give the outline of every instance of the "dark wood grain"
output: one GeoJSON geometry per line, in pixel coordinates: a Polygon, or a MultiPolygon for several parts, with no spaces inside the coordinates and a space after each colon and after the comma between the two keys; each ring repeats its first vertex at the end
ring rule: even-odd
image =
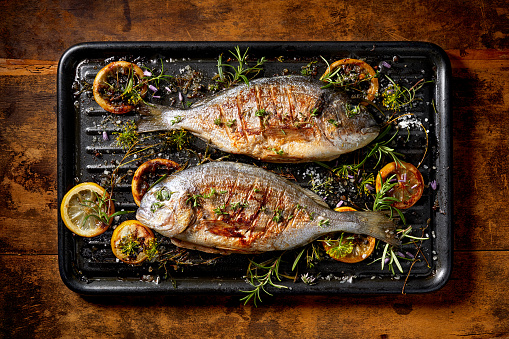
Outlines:
{"type": "Polygon", "coordinates": [[[433,294],[382,296],[289,296],[282,298],[268,298],[257,308],[251,305],[242,306],[238,296],[200,296],[120,297],[82,297],[68,291],[58,276],[57,258],[53,255],[9,256],[0,256],[0,268],[3,273],[3,280],[1,301],[10,307],[0,310],[0,334],[11,337],[60,337],[76,333],[78,337],[137,337],[157,336],[167,338],[226,338],[238,336],[247,338],[272,337],[297,338],[314,337],[337,338],[381,338],[385,336],[397,338],[496,338],[509,332],[508,312],[509,298],[506,292],[509,270],[507,264],[509,257],[508,252],[500,253],[489,251],[456,252],[455,270],[449,284],[433,294]]]}
{"type": "Polygon", "coordinates": [[[175,1],[148,5],[142,1],[85,2],[74,0],[0,1],[0,292],[0,337],[149,337],[230,337],[449,338],[507,338],[509,331],[509,193],[509,133],[509,8],[504,0],[428,1],[361,1],[339,2],[316,0],[306,1],[175,1]],[[444,288],[434,293],[418,295],[332,296],[302,296],[267,298],[258,308],[242,305],[236,296],[185,296],[94,298],[77,296],[64,285],[58,274],[57,253],[56,76],[58,59],[66,49],[82,41],[155,41],[268,40],[430,41],[447,50],[452,65],[454,212],[454,264],[452,277],[444,288]]]}

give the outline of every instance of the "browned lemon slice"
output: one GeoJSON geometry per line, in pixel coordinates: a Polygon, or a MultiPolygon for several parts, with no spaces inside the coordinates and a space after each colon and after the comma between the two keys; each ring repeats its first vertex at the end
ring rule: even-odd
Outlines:
{"type": "Polygon", "coordinates": [[[145,261],[148,257],[145,250],[155,238],[153,232],[148,228],[136,220],[129,220],[120,224],[114,231],[111,240],[111,247],[115,256],[122,261],[129,264],[137,264],[145,261]]]}
{"type": "MultiPolygon", "coordinates": [[[[346,233],[342,233],[343,237],[341,237],[341,233],[337,238],[338,240],[342,238],[341,243],[344,244],[351,242],[353,247],[351,252],[347,254],[342,256],[337,254],[330,250],[335,246],[336,241],[330,241],[329,243],[326,241],[322,241],[323,246],[329,256],[338,261],[348,263],[356,263],[362,261],[370,256],[375,248],[376,240],[374,237],[369,236],[365,235],[361,235],[346,233]]],[[[357,211],[350,207],[345,206],[334,209],[339,212],[350,211],[357,211]]]]}
{"type": "Polygon", "coordinates": [[[147,191],[150,186],[150,175],[155,174],[157,170],[165,169],[169,173],[175,170],[180,170],[180,165],[175,162],[171,160],[167,159],[155,158],[147,161],[140,166],[136,171],[133,177],[131,186],[132,192],[135,203],[139,206],[142,198],[147,191]]]}
{"type": "Polygon", "coordinates": [[[393,207],[400,209],[405,209],[412,206],[421,198],[424,188],[424,181],[421,173],[415,166],[409,163],[402,162],[402,165],[395,162],[391,162],[382,168],[379,172],[376,178],[376,191],[378,192],[382,186],[382,182],[384,182],[393,175],[396,174],[397,184],[393,189],[386,194],[396,198],[400,201],[392,203],[393,207]]]}
{"type": "Polygon", "coordinates": [[[328,74],[335,71],[338,68],[343,68],[339,72],[346,74],[353,72],[359,74],[357,82],[359,82],[365,79],[370,78],[370,86],[366,93],[366,99],[372,101],[376,97],[379,87],[378,77],[376,79],[376,73],[372,67],[364,61],[356,59],[347,58],[338,60],[329,65],[324,73],[319,80],[324,80],[328,74]]]}
{"type": "Polygon", "coordinates": [[[137,103],[129,102],[128,95],[134,93],[131,91],[135,90],[139,93],[140,97],[144,96],[147,90],[147,85],[145,84],[136,88],[133,87],[139,85],[144,74],[141,68],[134,64],[126,61],[117,61],[109,64],[102,68],[95,77],[93,85],[93,92],[95,101],[104,109],[109,112],[117,114],[123,114],[131,111],[135,108],[137,103]]]}

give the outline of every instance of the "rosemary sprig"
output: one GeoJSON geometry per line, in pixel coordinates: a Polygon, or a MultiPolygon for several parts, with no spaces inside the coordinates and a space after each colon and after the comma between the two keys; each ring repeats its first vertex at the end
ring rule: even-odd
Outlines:
{"type": "Polygon", "coordinates": [[[404,224],[407,224],[404,216],[400,209],[393,207],[392,204],[400,201],[397,197],[387,196],[387,193],[391,191],[398,183],[396,178],[396,174],[389,176],[385,182],[379,173],[380,178],[382,183],[380,190],[376,192],[375,199],[373,205],[373,210],[378,211],[389,210],[391,219],[394,215],[394,211],[398,214],[404,224]]]}
{"type": "Polygon", "coordinates": [[[94,193],[96,200],[85,200],[81,205],[91,210],[93,212],[86,215],[82,222],[83,226],[91,216],[92,217],[105,224],[110,224],[114,217],[135,212],[133,211],[118,211],[114,213],[110,214],[110,210],[109,205],[113,199],[104,195],[100,195],[94,191],[94,193]]]}
{"type": "Polygon", "coordinates": [[[218,73],[216,81],[227,88],[239,83],[241,81],[249,85],[249,80],[259,74],[263,70],[262,66],[266,61],[265,57],[260,58],[253,67],[249,67],[247,60],[249,47],[246,49],[244,53],[241,53],[239,46],[235,46],[235,51],[229,51],[236,60],[238,66],[234,66],[228,63],[223,63],[222,54],[219,56],[217,65],[218,73]],[[227,71],[226,69],[231,69],[231,71],[227,71]]]}
{"type": "Polygon", "coordinates": [[[252,290],[246,290],[240,291],[248,294],[246,296],[240,299],[246,305],[251,300],[253,300],[254,305],[257,306],[257,301],[262,302],[261,295],[263,293],[272,296],[272,294],[266,288],[270,286],[277,288],[288,288],[287,286],[281,285],[274,282],[273,280],[281,281],[279,270],[279,268],[284,252],[279,256],[268,260],[259,264],[250,259],[250,263],[248,266],[246,277],[250,285],[254,287],[252,290]]]}

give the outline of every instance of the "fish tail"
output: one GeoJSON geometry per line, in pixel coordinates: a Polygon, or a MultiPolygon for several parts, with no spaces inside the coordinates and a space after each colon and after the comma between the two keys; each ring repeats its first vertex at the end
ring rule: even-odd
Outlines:
{"type": "Polygon", "coordinates": [[[179,125],[182,119],[182,111],[178,109],[163,106],[159,105],[144,105],[140,110],[141,119],[139,121],[137,125],[138,132],[148,132],[164,130],[170,130],[182,128],[179,125]]]}
{"type": "Polygon", "coordinates": [[[364,211],[360,212],[351,212],[358,216],[358,219],[361,226],[362,233],[372,236],[389,244],[397,246],[401,245],[401,241],[397,238],[396,225],[395,221],[391,219],[385,214],[381,212],[369,211],[364,211]]]}

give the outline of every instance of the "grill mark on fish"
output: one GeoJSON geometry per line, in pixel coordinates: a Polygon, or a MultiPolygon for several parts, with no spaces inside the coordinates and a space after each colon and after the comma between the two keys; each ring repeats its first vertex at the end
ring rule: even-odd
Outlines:
{"type": "Polygon", "coordinates": [[[136,216],[142,223],[168,237],[177,238],[175,242],[184,246],[210,251],[256,253],[274,250],[283,250],[305,245],[323,234],[339,231],[372,235],[391,244],[397,244],[393,234],[394,224],[381,214],[374,212],[334,212],[320,201],[316,195],[272,173],[257,167],[239,163],[214,162],[190,168],[175,174],[155,185],[143,198],[136,216]],[[251,204],[228,216],[216,215],[212,210],[223,204],[231,207],[231,203],[246,201],[251,204]],[[155,193],[163,187],[174,193],[168,201],[163,201],[163,206],[154,210],[150,209],[153,203],[158,201],[155,193]],[[185,200],[194,194],[201,195],[200,204],[194,206],[185,200]],[[330,225],[320,225],[319,220],[331,219],[330,225]],[[281,210],[282,219],[278,221],[273,217],[281,210]],[[316,215],[313,220],[308,216],[312,213],[316,215]],[[220,192],[229,189],[228,194],[220,192]],[[297,205],[307,207],[298,209],[297,205]],[[261,191],[254,192],[255,187],[261,191]]]}
{"type": "Polygon", "coordinates": [[[286,76],[284,77],[264,78],[251,81],[250,85],[241,85],[224,91],[196,103],[188,110],[181,110],[159,106],[146,108],[153,115],[145,116],[138,124],[138,130],[142,132],[164,129],[178,129],[183,128],[204,139],[226,152],[251,156],[260,160],[279,162],[302,162],[318,160],[323,161],[335,159],[341,154],[352,151],[366,145],[377,136],[379,128],[363,107],[361,113],[351,118],[346,117],[343,102],[349,102],[348,96],[322,88],[319,82],[299,76],[286,76]],[[285,149],[284,153],[275,155],[269,150],[275,146],[285,149]],[[332,118],[341,124],[337,128],[326,121],[332,118]],[[265,110],[268,114],[264,117],[255,116],[256,111],[265,110]],[[219,115],[223,122],[219,127],[212,122],[219,115]],[[171,123],[177,115],[184,118],[178,123],[171,123]],[[235,119],[236,123],[234,127],[228,127],[227,122],[235,119]],[[310,116],[314,109],[318,116],[310,116]],[[301,133],[304,128],[309,130],[301,133]]]}

